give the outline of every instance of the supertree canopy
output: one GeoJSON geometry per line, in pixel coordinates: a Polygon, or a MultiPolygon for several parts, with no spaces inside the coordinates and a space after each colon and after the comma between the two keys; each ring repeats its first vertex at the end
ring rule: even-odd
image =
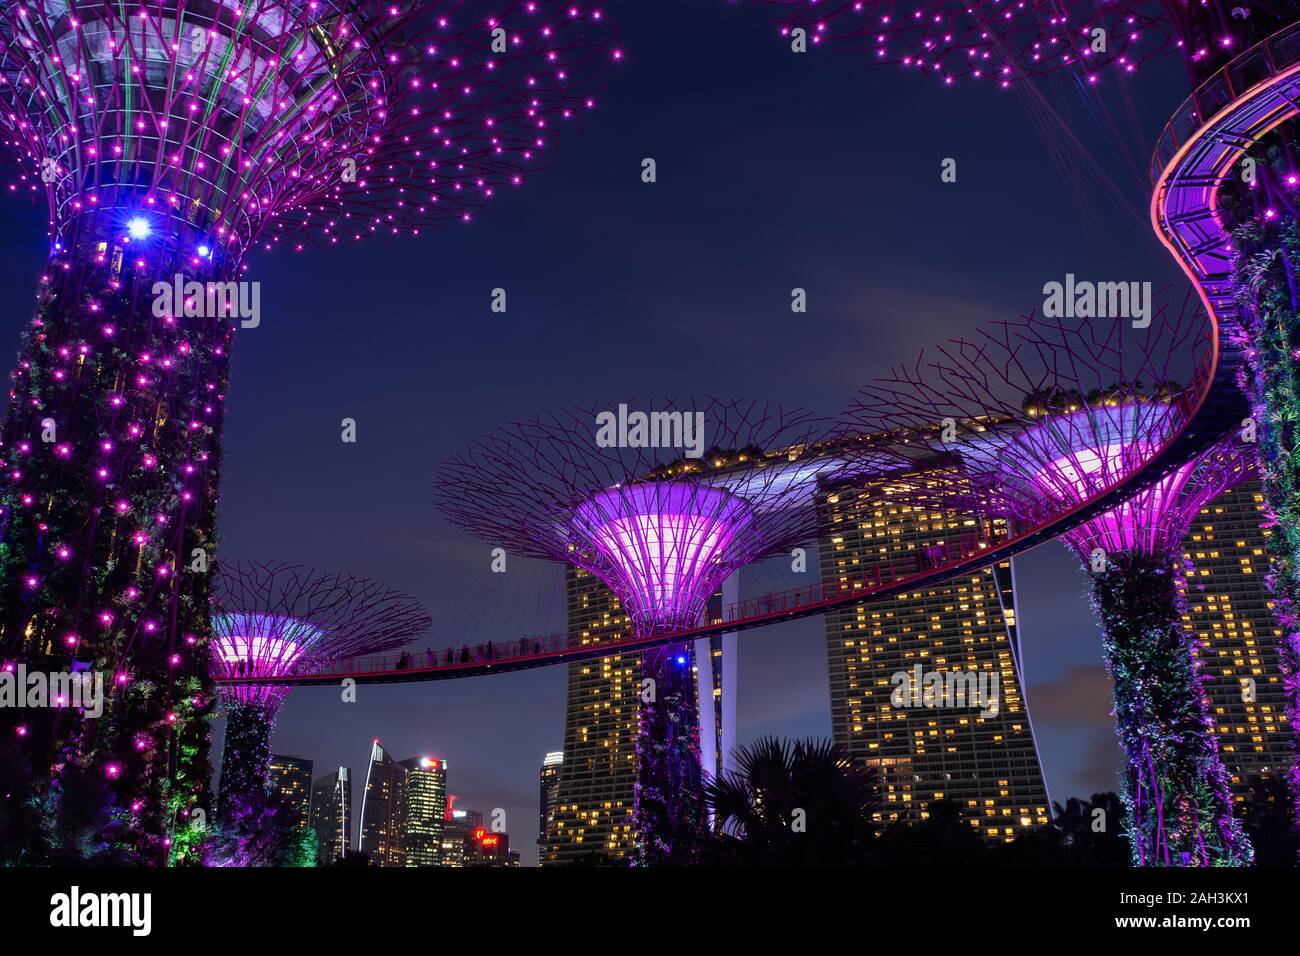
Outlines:
{"type": "Polygon", "coordinates": [[[14,188],[46,195],[55,250],[136,259],[127,266],[169,274],[179,264],[191,277],[233,272],[252,245],[335,243],[378,233],[418,232],[421,224],[467,217],[499,189],[520,184],[559,124],[595,104],[590,75],[601,62],[618,57],[598,6],[542,0],[449,0],[426,4],[372,0],[151,0],[126,6],[109,0],[26,0],[1,10],[0,129],[24,171],[14,188]]]}
{"type": "Polygon", "coordinates": [[[949,84],[960,78],[988,81],[1008,88],[1014,81],[1069,69],[1093,84],[1107,72],[1134,73],[1144,62],[1171,51],[1181,51],[1193,76],[1206,76],[1255,42],[1294,20],[1294,5],[1281,0],[1082,0],[1070,4],[1048,0],[904,0],[767,0],[784,8],[779,20],[783,35],[802,28],[808,45],[860,50],[876,60],[937,76],[949,84]]]}
{"type": "MultiPolygon", "coordinates": [[[[1190,331],[1197,316],[1164,317],[1157,324],[1139,332],[1116,322],[1108,331],[1091,319],[1077,325],[1032,317],[1017,323],[1002,323],[976,340],[958,340],[939,348],[935,360],[900,370],[864,389],[847,418],[858,427],[907,435],[932,434],[933,452],[957,462],[964,480],[953,491],[1028,527],[1075,510],[1131,481],[1188,419],[1187,392],[1169,380],[1175,369],[1189,375],[1198,367],[1203,337],[1190,331]],[[949,429],[933,432],[935,421],[947,421],[949,429]]],[[[1102,630],[1107,665],[1114,681],[1114,711],[1127,762],[1124,789],[1130,842],[1138,865],[1230,865],[1250,862],[1252,850],[1232,811],[1228,775],[1221,762],[1191,637],[1182,621],[1182,541],[1200,507],[1242,477],[1251,464],[1239,444],[1227,438],[1184,463],[1143,482],[1129,498],[1074,525],[1063,535],[1091,574],[1092,600],[1102,630]]]]}
{"type": "MultiPolygon", "coordinates": [[[[634,402],[612,407],[576,407],[510,426],[483,438],[442,466],[434,486],[437,503],[450,520],[470,533],[513,554],[568,563],[591,571],[618,597],[638,639],[667,634],[701,623],[709,597],[741,567],[813,537],[813,489],[819,474],[838,466],[809,449],[819,437],[818,423],[806,414],[757,403],[709,399],[698,402],[634,402]]],[[[649,863],[679,861],[704,822],[695,687],[689,676],[690,644],[666,642],[643,651],[642,672],[655,682],[653,700],[641,705],[633,823],[637,838],[636,860],[649,863]]]]}
{"type": "Polygon", "coordinates": [[[594,75],[620,56],[600,9],[589,3],[543,0],[419,3],[409,0],[141,0],[28,0],[0,6],[0,140],[20,172],[10,191],[44,197],[49,206],[50,257],[13,374],[0,444],[0,660],[53,670],[87,667],[111,675],[107,713],[91,724],[72,714],[22,720],[0,713],[0,733],[19,735],[29,789],[6,796],[22,805],[57,806],[63,770],[99,773],[114,790],[104,811],[131,845],[118,848],[140,862],[168,860],[176,821],[207,802],[210,626],[207,565],[212,558],[226,389],[234,325],[260,322],[258,284],[240,280],[249,250],[341,244],[372,235],[419,232],[422,225],[469,218],[499,190],[521,184],[559,125],[595,103],[594,75]]]}
{"type": "Polygon", "coordinates": [[[421,602],[378,582],[342,574],[321,572],[300,566],[235,560],[221,562],[213,584],[212,675],[238,681],[221,685],[221,696],[227,720],[218,793],[218,817],[223,817],[239,803],[265,792],[270,784],[270,736],[276,712],[289,692],[286,686],[257,683],[256,679],[308,672],[342,658],[392,649],[406,643],[433,623],[421,602]]]}

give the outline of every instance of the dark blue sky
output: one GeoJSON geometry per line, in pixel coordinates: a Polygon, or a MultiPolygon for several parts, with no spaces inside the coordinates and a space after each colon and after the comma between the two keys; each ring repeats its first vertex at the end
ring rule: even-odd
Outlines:
{"type": "MultiPolygon", "coordinates": [[[[1082,183],[1093,199],[1080,204],[1015,94],[973,84],[943,85],[850,53],[791,55],[754,3],[735,8],[720,0],[610,1],[608,14],[625,24],[626,61],[611,76],[600,106],[553,143],[547,168],[468,225],[435,230],[416,240],[376,241],[337,251],[255,257],[248,277],[262,281],[262,325],[238,334],[225,435],[221,552],[304,563],[380,578],[425,599],[440,627],[426,643],[495,638],[562,628],[561,578],[554,569],[516,565],[506,576],[489,576],[487,549],[449,526],[433,509],[430,483],[439,460],[499,424],[566,403],[701,393],[769,398],[834,415],[861,383],[931,342],[1037,306],[1043,284],[1066,274],[1172,284],[1177,274],[1145,225],[1146,186],[1117,156],[1145,166],[1152,139],[1186,89],[1174,63],[1132,82],[1138,136],[1115,138],[1100,121],[1125,114],[1119,96],[1102,112],[1064,83],[1065,122],[1127,198],[1127,206],[1082,183]],[[790,289],[808,290],[808,314],[790,313],[790,289]],[[358,443],[339,441],[344,416],[358,420],[358,443]],[[657,159],[658,183],[640,182],[642,158],[657,159]],[[508,290],[507,314],[488,311],[495,287],[508,290]],[[940,162],[957,159],[958,183],[940,183],[940,162]]],[[[506,809],[512,842],[535,861],[538,768],[543,754],[563,744],[564,668],[466,681],[362,688],[358,703],[343,705],[334,689],[296,690],[280,714],[273,748],[315,759],[317,774],[343,763],[356,772],[358,801],[371,737],[379,736],[398,758],[428,753],[448,758],[450,788],[463,807],[506,809]]],[[[1081,576],[1060,546],[1052,543],[1018,563],[1028,698],[1054,798],[1112,787],[1119,757],[1108,722],[1108,689],[1081,576]]],[[[816,618],[744,634],[741,643],[741,736],[830,734],[823,621],[816,618]]],[[[0,264],[0,339],[16,347],[46,250],[44,211],[6,203],[10,254],[0,264]]],[[[744,587],[753,592],[779,581],[762,569],[744,587]]]]}

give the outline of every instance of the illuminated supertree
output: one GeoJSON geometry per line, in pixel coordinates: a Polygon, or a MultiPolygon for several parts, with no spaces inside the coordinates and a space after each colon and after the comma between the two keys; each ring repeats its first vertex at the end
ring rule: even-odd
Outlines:
{"type": "MultiPolygon", "coordinates": [[[[1188,422],[1193,391],[1170,383],[1171,373],[1193,374],[1203,359],[1198,314],[1165,318],[1162,311],[1148,330],[1129,330],[1124,323],[1033,318],[997,324],[973,338],[952,340],[910,368],[901,368],[864,389],[845,418],[856,427],[900,435],[900,440],[929,442],[935,455],[957,464],[964,479],[953,491],[1026,527],[1067,514],[1124,485],[1188,422]]],[[[1123,791],[1129,837],[1137,865],[1236,865],[1250,862],[1253,852],[1233,812],[1228,775],[1221,762],[1192,637],[1183,622],[1182,542],[1200,508],[1242,477],[1251,465],[1235,439],[1220,442],[1138,487],[1127,499],[1100,512],[1082,513],[1064,537],[1091,576],[1091,598],[1102,633],[1107,667],[1114,681],[1114,715],[1127,762],[1123,791]]]]}
{"type": "MultiPolygon", "coordinates": [[[[815,479],[835,465],[808,450],[817,435],[817,423],[805,414],[757,403],[713,400],[698,402],[629,403],[615,408],[577,407],[509,426],[483,438],[441,468],[434,487],[439,506],[451,521],[484,541],[518,555],[567,563],[590,571],[616,594],[638,640],[672,633],[701,623],[709,599],[739,568],[813,537],[815,479]]],[[[652,864],[687,860],[706,820],[700,792],[700,747],[689,643],[666,641],[643,650],[642,673],[654,681],[652,699],[641,698],[637,752],[638,770],[633,816],[637,862],[652,864]]]]}
{"type": "Polygon", "coordinates": [[[270,784],[270,738],[275,716],[290,687],[257,683],[256,678],[309,672],[342,658],[388,650],[402,645],[427,629],[433,621],[420,602],[381,583],[344,574],[319,572],[302,566],[236,560],[221,562],[212,587],[212,676],[239,681],[221,684],[221,699],[226,721],[217,804],[218,817],[222,817],[238,799],[266,791],[270,784]]]}
{"type": "Polygon", "coordinates": [[[207,671],[209,620],[205,565],[213,549],[222,426],[234,324],[259,322],[257,285],[241,281],[249,250],[343,244],[369,235],[419,232],[422,225],[469,218],[498,192],[521,183],[557,127],[595,102],[590,76],[618,56],[600,10],[588,2],[415,0],[20,0],[0,6],[0,138],[20,173],[9,190],[44,197],[49,206],[50,257],[14,373],[0,443],[0,658],[55,670],[87,665],[114,676],[107,714],[98,721],[0,716],[0,733],[18,733],[31,790],[7,796],[22,805],[57,800],[59,768],[95,768],[112,785],[108,808],[138,861],[164,862],[179,815],[205,804],[212,691],[207,671]]]}

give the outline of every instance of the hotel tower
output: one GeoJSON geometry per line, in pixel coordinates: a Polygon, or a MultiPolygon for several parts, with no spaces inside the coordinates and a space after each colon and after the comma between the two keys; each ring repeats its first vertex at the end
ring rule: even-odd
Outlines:
{"type": "Polygon", "coordinates": [[[1263,496],[1259,480],[1249,480],[1228,491],[1203,507],[1184,542],[1188,626],[1201,645],[1197,650],[1223,763],[1230,773],[1235,801],[1242,802],[1248,797],[1251,777],[1283,777],[1294,756],[1285,706],[1285,692],[1278,664],[1278,645],[1284,635],[1273,617],[1273,606],[1265,580],[1268,569],[1266,538],[1273,530],[1263,526],[1263,496]]]}
{"type": "MultiPolygon", "coordinates": [[[[882,793],[882,821],[923,818],[931,801],[954,801],[969,824],[991,842],[1006,841],[1049,821],[1049,803],[1020,679],[1013,571],[1007,562],[884,600],[860,603],[828,612],[826,621],[833,738],[853,757],[877,769],[882,793]],[[912,694],[896,693],[917,675],[945,680],[982,681],[996,707],[942,699],[927,707],[912,694]]],[[[936,470],[824,488],[817,495],[823,536],[819,547],[823,585],[845,585],[877,574],[886,582],[906,577],[953,549],[1006,536],[1005,522],[925,503],[952,476],[936,470]]]]}

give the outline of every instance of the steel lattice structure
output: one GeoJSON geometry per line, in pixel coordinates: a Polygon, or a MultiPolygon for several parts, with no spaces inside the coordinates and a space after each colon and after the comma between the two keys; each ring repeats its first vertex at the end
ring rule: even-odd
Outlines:
{"type": "Polygon", "coordinates": [[[1127,320],[1046,318],[1032,313],[1019,320],[991,323],[975,336],[955,338],[923,352],[912,365],[901,365],[864,387],[841,418],[845,431],[878,436],[870,447],[884,445],[915,456],[917,447],[926,449],[936,464],[960,464],[974,494],[1000,501],[1027,526],[1041,523],[1125,483],[1131,474],[1174,436],[1187,420],[1194,389],[1175,382],[1201,379],[1210,346],[1203,314],[1190,308],[1190,296],[1176,312],[1164,303],[1154,306],[1149,329],[1129,329],[1127,320]],[[1090,463],[1074,457],[1082,481],[1040,481],[1059,458],[1068,466],[1073,448],[1110,447],[1118,441],[1122,447],[1090,463]],[[1122,424],[1107,410],[1129,407],[1122,424]],[[1028,475],[1031,479],[1005,484],[1007,475],[1028,475]]]}
{"type": "MultiPolygon", "coordinates": [[[[339,659],[401,647],[430,626],[432,619],[420,601],[379,582],[346,574],[322,572],[301,565],[223,559],[213,581],[211,663],[214,675],[246,678],[309,671],[339,659]]],[[[271,753],[269,738],[275,715],[287,695],[288,687],[243,683],[221,687],[228,719],[218,802],[221,813],[233,798],[267,787],[271,753]]]]}
{"type": "Polygon", "coordinates": [[[815,477],[836,467],[829,461],[802,461],[820,436],[819,423],[805,412],[785,410],[761,403],[708,399],[701,402],[628,404],[628,416],[648,415],[648,435],[657,434],[658,421],[680,433],[683,416],[700,416],[709,437],[700,458],[683,457],[681,444],[650,447],[604,447],[598,442],[599,414],[617,414],[602,406],[576,407],[502,428],[443,464],[434,486],[438,505],[451,521],[475,536],[515,554],[577,565],[596,575],[618,595],[638,634],[665,633],[698,622],[708,599],[726,577],[746,565],[812,537],[811,486],[815,477]]]}
{"type": "MultiPolygon", "coordinates": [[[[1129,329],[1127,320],[1029,318],[996,325],[978,338],[954,340],[918,363],[864,389],[845,418],[854,426],[929,445],[937,460],[959,470],[953,494],[963,507],[990,510],[1029,526],[1049,520],[1128,482],[1176,434],[1188,415],[1187,390],[1171,380],[1200,366],[1204,359],[1203,315],[1188,310],[1169,316],[1162,307],[1144,329],[1129,329]]],[[[1252,849],[1233,814],[1228,775],[1221,762],[1191,638],[1182,623],[1182,542],[1200,508],[1252,468],[1252,457],[1235,438],[1226,438],[1199,455],[1181,463],[1116,506],[1067,531],[1064,537],[1092,573],[1092,599],[1103,633],[1108,669],[1114,681],[1117,730],[1128,759],[1124,790],[1128,834],[1137,865],[1245,864],[1252,849]]]]}

